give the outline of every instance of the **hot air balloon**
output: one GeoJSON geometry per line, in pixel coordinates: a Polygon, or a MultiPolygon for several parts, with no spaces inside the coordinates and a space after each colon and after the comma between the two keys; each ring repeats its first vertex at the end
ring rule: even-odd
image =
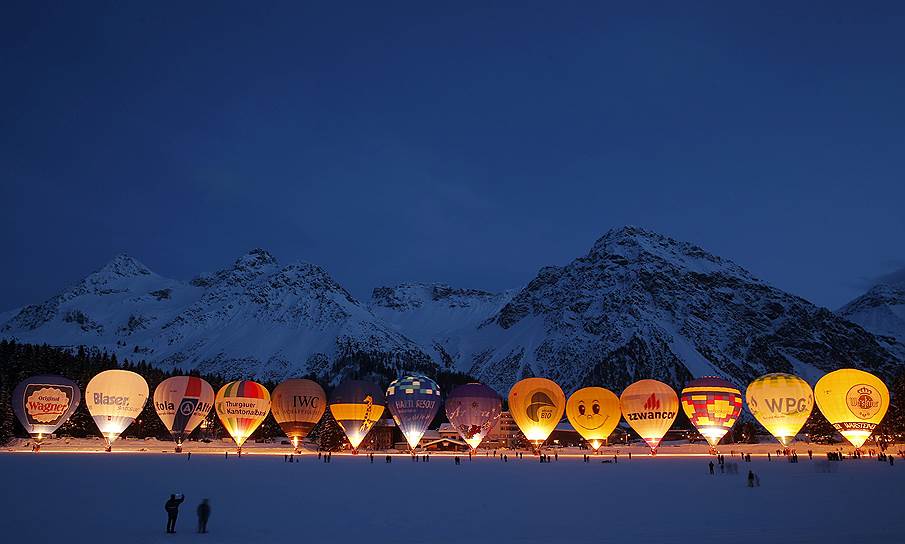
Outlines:
{"type": "Polygon", "coordinates": [[[90,380],[86,389],[85,400],[89,411],[105,440],[105,451],[111,451],[112,444],[127,427],[139,416],[145,405],[149,394],[148,384],[142,376],[130,371],[115,369],[101,372],[90,380]]]}
{"type": "Polygon", "coordinates": [[[343,429],[355,453],[370,430],[383,414],[385,407],[385,397],[383,391],[375,384],[360,380],[347,380],[339,385],[334,391],[330,401],[330,410],[335,419],[343,429]]]}
{"type": "Polygon", "coordinates": [[[275,419],[292,443],[293,447],[298,451],[300,441],[306,437],[311,430],[320,420],[326,410],[327,402],[326,395],[322,387],[314,381],[305,379],[288,379],[277,386],[274,390],[272,396],[272,411],[275,419]]]}
{"type": "Polygon", "coordinates": [[[424,376],[406,376],[393,381],[386,392],[386,402],[393,419],[404,435],[411,449],[414,450],[440,408],[440,393],[439,388],[435,382],[424,376]]]}
{"type": "Polygon", "coordinates": [[[210,384],[201,378],[193,376],[173,376],[160,383],[154,392],[153,399],[155,409],[162,422],[172,435],[176,443],[176,451],[181,452],[183,443],[193,431],[208,415],[214,404],[214,392],[210,384]]]}
{"type": "Polygon", "coordinates": [[[566,414],[569,421],[575,429],[591,446],[596,452],[617,426],[621,418],[619,398],[612,392],[604,388],[598,387],[586,387],[574,392],[569,398],[566,404],[566,414]]]}
{"type": "Polygon", "coordinates": [[[462,438],[475,451],[483,439],[492,429],[501,415],[502,407],[502,399],[491,387],[478,383],[469,383],[455,388],[447,397],[445,404],[446,415],[450,422],[462,438]]]}
{"type": "Polygon", "coordinates": [[[628,386],[623,392],[620,398],[622,412],[627,422],[645,441],[651,449],[651,453],[655,454],[659,444],[676,419],[679,406],[678,396],[669,385],[655,380],[645,379],[636,382],[628,386]]]}
{"type": "Polygon", "coordinates": [[[253,381],[239,380],[225,384],[217,393],[215,403],[216,412],[224,427],[234,440],[240,453],[243,444],[247,439],[260,425],[269,413],[271,404],[269,391],[262,385],[253,381]]]}
{"type": "Polygon", "coordinates": [[[877,377],[870,373],[855,369],[840,369],[827,374],[818,381],[814,389],[815,399],[820,410],[830,423],[856,448],[861,447],[884,417],[889,406],[890,395],[886,385],[877,377]]]}
{"type": "Polygon", "coordinates": [[[780,373],[771,373],[758,378],[749,385],[745,394],[747,406],[752,414],[784,447],[788,447],[810,415],[813,407],[814,397],[810,386],[802,379],[792,374],[780,373]]]}
{"type": "Polygon", "coordinates": [[[681,404],[686,415],[695,427],[714,449],[724,435],[734,426],[742,411],[742,393],[729,382],[719,377],[704,377],[690,381],[681,392],[681,404]]]}
{"type": "Polygon", "coordinates": [[[34,376],[19,383],[12,393],[11,398],[14,412],[24,428],[35,441],[35,451],[38,451],[45,436],[53,433],[70,418],[75,411],[81,399],[81,393],[76,383],[62,376],[34,376]]]}
{"type": "Polygon", "coordinates": [[[525,436],[534,446],[535,452],[539,451],[541,446],[558,424],[562,417],[566,400],[562,389],[553,381],[543,378],[526,378],[516,383],[510,390],[508,398],[509,408],[512,417],[525,436]]]}

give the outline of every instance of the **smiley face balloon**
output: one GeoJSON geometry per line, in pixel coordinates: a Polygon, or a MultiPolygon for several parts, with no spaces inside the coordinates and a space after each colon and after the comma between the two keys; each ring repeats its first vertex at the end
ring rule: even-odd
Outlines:
{"type": "Polygon", "coordinates": [[[566,414],[569,421],[575,429],[591,446],[595,453],[615,429],[621,418],[619,399],[613,392],[601,387],[586,387],[574,392],[569,398],[566,405],[566,414]]]}

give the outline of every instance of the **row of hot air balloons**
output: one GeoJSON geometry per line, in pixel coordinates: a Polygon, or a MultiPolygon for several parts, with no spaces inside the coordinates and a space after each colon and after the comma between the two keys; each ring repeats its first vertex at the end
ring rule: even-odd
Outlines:
{"type": "MultiPolygon", "coordinates": [[[[373,383],[360,380],[345,380],[335,389],[329,401],[322,387],[310,379],[286,379],[270,393],[263,385],[245,379],[228,383],[216,393],[203,378],[179,375],[162,381],[152,397],[157,414],[175,439],[176,451],[213,408],[239,449],[270,412],[296,448],[329,408],[355,451],[387,409],[414,451],[441,406],[438,384],[425,376],[405,376],[392,382],[386,392],[373,383]]],[[[545,378],[527,378],[515,383],[508,395],[510,414],[527,439],[539,448],[565,415],[575,429],[596,452],[624,418],[654,452],[677,417],[679,405],[711,446],[715,446],[737,421],[743,409],[742,393],[726,379],[706,376],[689,382],[679,395],[666,383],[647,379],[630,384],[620,396],[602,387],[582,387],[567,399],[558,384],[545,378]]],[[[830,372],[818,381],[814,390],[802,379],[791,374],[775,373],[760,377],[749,385],[744,396],[750,412],[784,446],[788,446],[810,416],[815,400],[822,413],[853,446],[860,448],[883,418],[889,406],[889,391],[879,378],[862,370],[846,369],[830,372]]],[[[148,383],[138,374],[124,370],[110,370],[99,373],[89,382],[84,395],[88,409],[105,440],[106,450],[142,411],[149,395],[148,383]]],[[[80,402],[80,390],[73,381],[57,376],[38,376],[22,381],[13,392],[14,412],[39,445],[44,436],[52,433],[70,417],[80,402]]],[[[477,382],[456,387],[446,398],[445,411],[452,426],[472,449],[476,449],[496,424],[502,412],[502,399],[493,389],[477,382]]]]}

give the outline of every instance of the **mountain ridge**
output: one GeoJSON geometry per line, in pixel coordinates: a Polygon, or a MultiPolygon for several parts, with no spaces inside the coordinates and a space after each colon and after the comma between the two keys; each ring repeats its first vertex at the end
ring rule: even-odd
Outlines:
{"type": "Polygon", "coordinates": [[[773,287],[730,260],[712,254],[698,246],[631,225],[610,230],[593,243],[588,252],[561,266],[543,266],[525,287],[499,293],[427,282],[408,282],[373,289],[369,302],[359,301],[320,266],[303,262],[282,264],[266,250],[255,247],[222,269],[183,281],[161,277],[138,260],[122,253],[75,285],[41,303],[7,313],[0,323],[0,336],[35,343],[96,346],[133,360],[142,359],[162,367],[193,368],[206,372],[273,380],[310,374],[328,382],[366,374],[389,377],[404,371],[460,371],[505,392],[516,379],[540,374],[558,381],[567,391],[591,383],[618,389],[639,378],[657,378],[679,387],[693,377],[716,373],[741,385],[760,374],[778,371],[795,372],[812,381],[828,370],[851,364],[884,374],[900,368],[902,357],[892,345],[828,310],[773,287]]]}

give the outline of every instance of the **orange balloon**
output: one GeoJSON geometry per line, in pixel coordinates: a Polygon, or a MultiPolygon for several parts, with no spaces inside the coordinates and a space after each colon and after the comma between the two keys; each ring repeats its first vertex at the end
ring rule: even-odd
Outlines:
{"type": "Polygon", "coordinates": [[[629,385],[623,392],[620,398],[623,416],[629,424],[645,441],[654,453],[661,441],[676,419],[679,407],[679,400],[677,394],[669,385],[655,380],[645,379],[629,385]]]}

